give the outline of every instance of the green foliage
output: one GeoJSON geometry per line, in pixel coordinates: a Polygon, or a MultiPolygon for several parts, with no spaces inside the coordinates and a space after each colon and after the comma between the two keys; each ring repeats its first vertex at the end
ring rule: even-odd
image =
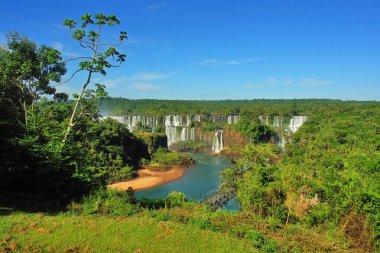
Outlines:
{"type": "Polygon", "coordinates": [[[178,152],[192,152],[190,153],[204,152],[208,146],[208,145],[206,142],[200,141],[186,140],[188,141],[182,141],[175,143],[174,142],[171,146],[171,150],[174,150],[178,152]]]}
{"type": "Polygon", "coordinates": [[[274,134],[274,130],[271,128],[265,125],[259,124],[261,123],[257,120],[247,119],[242,118],[235,126],[234,124],[234,128],[250,139],[251,143],[265,143],[269,141],[270,139],[274,134]]]}
{"type": "Polygon", "coordinates": [[[139,206],[134,204],[136,202],[133,191],[129,191],[125,192],[107,189],[101,189],[92,193],[88,196],[83,198],[83,213],[87,214],[108,215],[117,217],[124,216],[129,216],[138,213],[140,210],[139,206]]]}
{"type": "Polygon", "coordinates": [[[280,252],[279,249],[279,248],[275,241],[272,240],[266,237],[263,233],[253,230],[249,230],[245,232],[244,239],[246,239],[250,241],[256,248],[260,249],[261,252],[269,252],[273,253],[276,252],[280,252]]]}
{"type": "Polygon", "coordinates": [[[76,27],[78,23],[71,19],[65,19],[63,25],[69,27],[72,37],[76,40],[82,48],[89,50],[89,56],[80,56],[67,60],[68,61],[84,60],[78,63],[78,68],[66,82],[70,81],[76,74],[82,71],[87,71],[87,77],[86,81],[83,85],[80,94],[74,96],[75,100],[74,105],[63,141],[65,143],[72,129],[76,123],[82,120],[83,115],[94,113],[93,107],[96,107],[95,113],[97,113],[104,98],[107,97],[107,93],[103,84],[95,84],[97,90],[87,90],[88,86],[91,82],[94,74],[99,73],[104,76],[107,74],[106,69],[114,67],[119,67],[125,60],[126,55],[118,52],[114,47],[121,45],[122,42],[127,39],[126,32],[122,31],[120,32],[119,43],[115,44],[101,41],[101,38],[103,38],[102,29],[105,25],[111,27],[120,24],[120,20],[114,15],[96,14],[93,18],[91,14],[86,14],[81,17],[82,22],[79,29],[76,27]],[[86,108],[89,105],[83,104],[87,101],[92,101],[90,109],[86,108]],[[82,99],[87,97],[87,100],[82,99]]]}
{"type": "Polygon", "coordinates": [[[173,191],[174,192],[169,193],[166,198],[165,200],[170,207],[181,206],[182,206],[184,202],[185,204],[186,198],[185,194],[181,192],[177,192],[173,191]]]}
{"type": "Polygon", "coordinates": [[[64,214],[56,215],[16,213],[0,217],[0,236],[2,240],[0,251],[10,252],[12,247],[18,252],[90,252],[163,252],[181,252],[185,253],[196,252],[257,252],[246,240],[237,238],[230,235],[208,231],[169,221],[163,221],[157,222],[157,218],[151,218],[142,215],[125,218],[113,218],[81,215],[77,216],[64,214]]]}
{"type": "Polygon", "coordinates": [[[223,129],[222,124],[218,123],[210,122],[203,122],[201,123],[202,129],[205,132],[211,132],[219,129],[223,129]]]}
{"type": "Polygon", "coordinates": [[[138,200],[139,205],[150,210],[152,210],[152,217],[156,217],[153,215],[155,214],[154,210],[157,209],[165,207],[165,199],[154,199],[142,198],[138,200]]]}
{"type": "Polygon", "coordinates": [[[24,115],[24,122],[28,123],[29,114],[32,114],[34,109],[33,105],[44,95],[51,95],[55,93],[55,89],[49,82],[60,82],[61,78],[66,72],[65,64],[61,62],[61,57],[60,52],[52,48],[43,45],[39,47],[33,42],[28,40],[26,36],[22,36],[15,32],[8,33],[6,47],[1,49],[0,74],[0,82],[3,89],[5,86],[12,87],[13,91],[7,90],[13,93],[18,93],[17,98],[11,97],[13,104],[23,109],[24,115]]]}
{"type": "Polygon", "coordinates": [[[278,115],[287,116],[303,114],[308,115],[316,111],[325,110],[350,104],[355,106],[358,105],[369,104],[372,102],[360,102],[335,100],[315,99],[292,99],[288,100],[282,99],[273,100],[269,99],[243,100],[215,100],[211,101],[201,100],[168,100],[146,99],[136,100],[118,97],[120,98],[113,98],[103,104],[103,109],[105,109],[110,113],[116,115],[131,115],[142,114],[162,116],[170,114],[179,115],[184,115],[220,113],[227,114],[239,112],[242,119],[252,120],[257,121],[259,115],[278,115]]]}
{"type": "Polygon", "coordinates": [[[167,138],[165,134],[163,133],[156,133],[158,132],[153,133],[144,131],[134,131],[134,135],[146,145],[148,150],[149,154],[150,155],[156,152],[160,148],[167,148],[167,138]]]}
{"type": "Polygon", "coordinates": [[[151,160],[150,165],[154,166],[157,165],[157,166],[164,165],[177,165],[184,166],[188,165],[192,163],[192,159],[191,156],[185,153],[181,153],[167,152],[167,150],[160,148],[159,148],[156,153],[153,154],[151,160]]]}
{"type": "Polygon", "coordinates": [[[213,224],[212,224],[210,219],[209,218],[195,217],[194,217],[189,219],[188,224],[190,224],[196,227],[201,229],[213,231],[217,231],[219,229],[213,224]]]}

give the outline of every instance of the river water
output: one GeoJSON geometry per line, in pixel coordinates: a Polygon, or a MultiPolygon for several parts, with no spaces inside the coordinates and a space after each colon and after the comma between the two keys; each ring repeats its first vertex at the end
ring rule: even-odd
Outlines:
{"type": "MultiPolygon", "coordinates": [[[[137,198],[143,198],[143,197],[152,199],[165,198],[169,192],[176,191],[183,192],[189,200],[190,199],[195,198],[200,193],[216,185],[220,182],[220,172],[232,165],[229,160],[221,157],[204,154],[192,154],[195,164],[186,169],[183,176],[179,179],[150,189],[138,190],[135,194],[137,198]]],[[[236,210],[238,209],[236,201],[232,200],[227,206],[227,209],[232,210],[236,210]]]]}

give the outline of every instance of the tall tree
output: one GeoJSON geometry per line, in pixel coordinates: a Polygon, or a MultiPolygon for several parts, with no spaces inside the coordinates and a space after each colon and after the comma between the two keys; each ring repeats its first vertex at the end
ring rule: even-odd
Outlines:
{"type": "Polygon", "coordinates": [[[0,64],[0,79],[3,84],[14,86],[20,93],[17,97],[17,102],[22,106],[24,113],[24,118],[26,125],[28,122],[28,114],[32,113],[35,103],[39,100],[42,95],[51,95],[55,93],[55,89],[50,82],[60,82],[62,77],[66,72],[65,63],[61,62],[61,57],[60,52],[52,48],[43,45],[39,47],[25,36],[20,35],[17,33],[8,33],[6,47],[2,49],[2,54],[0,64]]]}
{"type": "MultiPolygon", "coordinates": [[[[81,17],[81,21],[80,28],[76,30],[77,24],[73,19],[64,19],[64,25],[70,28],[70,32],[73,38],[78,41],[79,45],[90,52],[89,56],[81,56],[66,60],[68,61],[81,60],[78,65],[79,67],[71,76],[67,81],[71,80],[78,72],[85,71],[87,72],[87,78],[79,94],[76,98],[73,109],[63,141],[65,142],[73,127],[80,118],[83,112],[80,108],[82,105],[82,100],[86,93],[87,88],[91,81],[93,74],[99,73],[102,75],[106,75],[106,69],[113,67],[119,67],[125,60],[125,55],[118,52],[115,47],[120,45],[127,37],[126,32],[121,31],[119,37],[119,42],[115,44],[111,43],[106,43],[101,41],[102,33],[102,28],[105,26],[112,26],[120,24],[120,20],[114,15],[107,16],[103,14],[97,14],[93,18],[91,14],[86,14],[81,17]]],[[[104,93],[104,85],[97,85],[99,93],[104,93]]]]}

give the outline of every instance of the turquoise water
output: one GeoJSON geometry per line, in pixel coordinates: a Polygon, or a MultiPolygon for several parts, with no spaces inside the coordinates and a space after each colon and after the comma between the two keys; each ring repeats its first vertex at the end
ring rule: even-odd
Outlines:
{"type": "MultiPolygon", "coordinates": [[[[220,181],[220,173],[231,165],[230,160],[221,157],[204,154],[192,154],[193,159],[195,160],[195,164],[186,169],[184,175],[180,179],[149,189],[136,191],[136,197],[140,198],[144,197],[152,199],[164,198],[169,193],[173,191],[179,191],[184,193],[188,199],[193,198],[200,193],[219,183],[220,181]]],[[[226,208],[230,210],[237,210],[237,203],[233,199],[226,208]]]]}

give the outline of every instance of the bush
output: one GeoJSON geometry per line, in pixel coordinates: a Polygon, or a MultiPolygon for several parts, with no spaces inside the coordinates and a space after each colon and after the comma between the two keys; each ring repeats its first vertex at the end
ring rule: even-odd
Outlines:
{"type": "Polygon", "coordinates": [[[260,252],[278,252],[278,246],[275,241],[266,237],[263,233],[256,231],[252,230],[248,230],[245,235],[244,238],[249,240],[253,245],[259,249],[260,249],[260,252]]]}
{"type": "Polygon", "coordinates": [[[142,198],[138,200],[138,204],[141,206],[145,208],[152,209],[157,209],[165,207],[165,200],[163,199],[154,199],[142,198]]]}
{"type": "Polygon", "coordinates": [[[169,193],[165,200],[169,207],[182,206],[184,202],[185,204],[186,198],[186,197],[184,193],[180,192],[173,192],[169,193]]]}
{"type": "Polygon", "coordinates": [[[306,222],[311,226],[317,226],[324,223],[325,222],[331,217],[331,207],[327,206],[329,205],[321,204],[319,204],[315,206],[311,206],[307,211],[308,215],[306,217],[306,222]]]}
{"type": "Polygon", "coordinates": [[[140,206],[135,204],[134,191],[129,191],[125,192],[107,189],[101,189],[96,191],[88,196],[84,197],[83,202],[83,214],[96,214],[100,215],[121,216],[129,216],[137,213],[141,210],[140,206]]]}
{"type": "Polygon", "coordinates": [[[219,230],[218,229],[218,227],[216,225],[212,224],[209,218],[200,218],[192,217],[194,218],[190,218],[188,223],[193,225],[201,229],[215,231],[219,230]]]}
{"type": "Polygon", "coordinates": [[[159,149],[156,153],[153,154],[151,162],[151,165],[177,165],[184,166],[189,165],[192,163],[192,159],[190,155],[183,153],[177,153],[167,152],[163,149],[159,149]]]}
{"type": "Polygon", "coordinates": [[[171,146],[171,149],[177,152],[193,152],[191,153],[203,152],[207,150],[208,145],[206,142],[202,141],[186,140],[188,141],[181,141],[177,143],[173,143],[171,146]]]}
{"type": "Polygon", "coordinates": [[[135,172],[132,167],[128,166],[123,166],[125,167],[120,168],[120,170],[114,170],[111,177],[111,181],[109,182],[116,182],[122,180],[128,180],[132,179],[135,173],[135,172]]]}

